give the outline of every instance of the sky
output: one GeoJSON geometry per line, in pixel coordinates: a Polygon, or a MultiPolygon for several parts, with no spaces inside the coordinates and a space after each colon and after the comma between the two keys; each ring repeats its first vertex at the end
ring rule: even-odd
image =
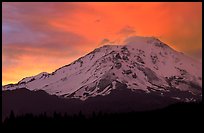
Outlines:
{"type": "Polygon", "coordinates": [[[202,2],[183,2],[166,2],[162,3],[158,2],[131,2],[119,2],[115,3],[109,2],[76,2],[78,3],[70,2],[54,2],[27,2],[3,2],[2,5],[2,85],[12,83],[16,83],[25,77],[36,75],[41,72],[52,72],[61,67],[68,64],[82,56],[103,45],[108,42],[113,42],[118,43],[125,38],[131,36],[152,36],[156,37],[178,51],[182,52],[191,57],[200,60],[202,59],[202,2]]]}

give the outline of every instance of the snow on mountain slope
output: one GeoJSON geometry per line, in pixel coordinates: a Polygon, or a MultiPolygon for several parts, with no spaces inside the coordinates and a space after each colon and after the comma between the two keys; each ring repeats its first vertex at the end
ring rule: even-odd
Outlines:
{"type": "MultiPolygon", "coordinates": [[[[35,76],[24,78],[16,84],[7,85],[2,87],[3,90],[11,90],[19,88],[27,88],[30,90],[45,90],[47,93],[70,98],[70,97],[79,98],[82,100],[99,95],[108,95],[113,89],[117,89],[117,86],[123,86],[134,91],[139,90],[149,93],[155,91],[159,91],[160,95],[162,95],[175,89],[184,92],[188,92],[193,95],[186,97],[185,101],[192,100],[192,96],[202,96],[202,66],[200,62],[192,59],[181,53],[174,50],[156,38],[152,37],[142,37],[134,36],[126,39],[123,44],[113,45],[106,45],[96,49],[88,54],[82,57],[70,64],[62,67],[50,74],[45,72],[39,74],[35,76]]],[[[178,99],[177,94],[173,97],[178,99]]]]}

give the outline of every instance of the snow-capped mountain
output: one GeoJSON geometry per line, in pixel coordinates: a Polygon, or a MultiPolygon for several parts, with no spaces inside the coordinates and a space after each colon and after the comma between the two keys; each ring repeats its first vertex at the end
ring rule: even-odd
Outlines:
{"type": "Polygon", "coordinates": [[[139,91],[150,94],[155,92],[157,95],[169,97],[181,101],[194,101],[202,99],[202,66],[201,62],[193,59],[171,48],[167,45],[156,38],[152,37],[144,37],[134,36],[128,38],[121,44],[108,44],[98,48],[68,65],[62,67],[51,73],[43,72],[35,76],[24,78],[16,84],[10,84],[2,87],[3,90],[12,90],[20,88],[26,88],[32,91],[43,90],[49,94],[67,98],[78,98],[83,100],[100,95],[104,96],[110,94],[112,91],[122,87],[131,90],[132,92],[139,91]]]}

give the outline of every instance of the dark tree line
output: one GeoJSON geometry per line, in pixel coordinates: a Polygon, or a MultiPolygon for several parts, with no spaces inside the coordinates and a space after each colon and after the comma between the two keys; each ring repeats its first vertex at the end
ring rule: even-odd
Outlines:
{"type": "Polygon", "coordinates": [[[9,116],[3,121],[2,125],[4,129],[13,128],[11,129],[26,128],[32,129],[39,128],[50,128],[48,129],[65,127],[70,130],[72,129],[77,130],[83,130],[92,127],[96,128],[101,128],[105,126],[113,127],[116,125],[118,127],[126,125],[130,126],[131,125],[133,126],[153,124],[160,124],[167,125],[173,121],[173,124],[177,125],[181,124],[185,124],[187,126],[193,123],[201,124],[199,121],[203,119],[203,103],[178,103],[180,104],[175,104],[163,109],[156,110],[152,111],[140,112],[118,113],[111,113],[93,112],[91,116],[86,116],[81,112],[75,115],[70,116],[70,115],[54,112],[53,115],[47,115],[45,112],[40,114],[41,115],[25,114],[20,116],[16,116],[12,110],[9,116]]]}

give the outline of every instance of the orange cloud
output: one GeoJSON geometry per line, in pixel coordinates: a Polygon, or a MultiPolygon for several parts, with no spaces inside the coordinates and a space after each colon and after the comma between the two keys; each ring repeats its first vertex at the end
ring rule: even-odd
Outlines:
{"type": "Polygon", "coordinates": [[[119,2],[115,3],[111,2],[90,2],[86,3],[80,2],[76,3],[72,2],[67,3],[59,2],[61,3],[51,2],[45,3],[41,2],[27,3],[26,2],[10,3],[4,2],[2,6],[2,36],[3,60],[2,64],[3,70],[3,84],[16,82],[24,77],[34,75],[43,71],[51,72],[61,66],[68,64],[77,58],[104,44],[104,40],[112,42],[124,39],[126,37],[131,35],[148,36],[154,36],[158,37],[163,41],[179,51],[181,51],[195,58],[202,58],[202,49],[201,51],[202,43],[202,2],[174,2],[166,2],[162,3],[158,2],[144,2],[132,2],[119,2]]]}

